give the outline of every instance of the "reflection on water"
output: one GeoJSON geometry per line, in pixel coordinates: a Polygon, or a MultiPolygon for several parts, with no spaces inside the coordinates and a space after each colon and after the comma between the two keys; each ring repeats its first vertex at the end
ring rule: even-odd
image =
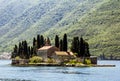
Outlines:
{"type": "Polygon", "coordinates": [[[40,66],[36,67],[18,67],[12,66],[10,65],[11,61],[7,60],[0,60],[0,81],[120,81],[119,77],[120,71],[120,62],[118,61],[99,61],[99,64],[114,64],[117,66],[115,67],[87,67],[83,68],[75,67],[38,67],[40,66]]]}

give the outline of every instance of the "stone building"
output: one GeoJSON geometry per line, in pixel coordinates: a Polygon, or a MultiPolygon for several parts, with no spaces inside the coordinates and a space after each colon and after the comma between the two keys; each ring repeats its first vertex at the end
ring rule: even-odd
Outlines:
{"type": "Polygon", "coordinates": [[[51,58],[52,54],[56,51],[60,51],[58,50],[60,49],[54,46],[43,46],[43,47],[38,49],[37,55],[43,58],[44,61],[47,61],[48,58],[51,58]]]}
{"type": "Polygon", "coordinates": [[[58,63],[66,62],[70,61],[70,60],[75,58],[75,55],[71,52],[60,51],[56,51],[52,54],[52,58],[58,63]]]}

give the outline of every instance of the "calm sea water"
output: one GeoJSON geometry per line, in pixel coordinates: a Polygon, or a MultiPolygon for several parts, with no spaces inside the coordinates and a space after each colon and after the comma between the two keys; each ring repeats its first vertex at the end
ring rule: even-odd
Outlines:
{"type": "Polygon", "coordinates": [[[18,67],[12,66],[10,65],[11,61],[9,60],[0,60],[0,81],[120,81],[120,61],[99,61],[98,64],[113,64],[117,66],[115,67],[89,67],[85,68],[71,67],[18,67]]]}

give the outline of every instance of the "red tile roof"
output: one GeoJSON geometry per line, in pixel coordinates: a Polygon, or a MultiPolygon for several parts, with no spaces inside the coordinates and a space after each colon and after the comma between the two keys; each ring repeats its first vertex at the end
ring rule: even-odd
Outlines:
{"type": "Polygon", "coordinates": [[[55,46],[44,46],[38,49],[39,50],[47,50],[55,46]]]}

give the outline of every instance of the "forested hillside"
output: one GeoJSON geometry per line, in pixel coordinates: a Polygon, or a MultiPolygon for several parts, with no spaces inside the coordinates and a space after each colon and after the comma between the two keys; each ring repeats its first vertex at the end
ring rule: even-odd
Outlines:
{"type": "Polygon", "coordinates": [[[53,35],[59,34],[57,35],[61,36],[65,33],[67,33],[69,38],[69,41],[71,41],[72,36],[82,36],[89,42],[90,46],[90,50],[91,54],[100,55],[98,54],[103,54],[103,53],[108,55],[112,54],[119,55],[120,44],[119,39],[120,41],[120,26],[119,28],[120,22],[120,0],[34,0],[1,0],[0,3],[1,7],[0,8],[0,48],[1,52],[6,51],[11,51],[12,47],[17,43],[20,41],[27,39],[29,43],[33,40],[32,38],[39,34],[45,35],[46,37],[49,36],[52,40],[55,36],[53,35]]]}

